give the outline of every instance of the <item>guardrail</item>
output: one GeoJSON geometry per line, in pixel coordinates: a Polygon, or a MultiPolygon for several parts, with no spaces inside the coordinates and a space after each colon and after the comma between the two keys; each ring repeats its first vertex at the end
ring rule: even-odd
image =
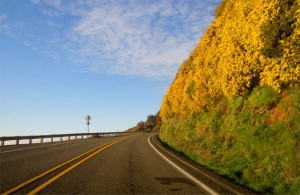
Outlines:
{"type": "Polygon", "coordinates": [[[39,140],[38,144],[39,143],[44,143],[45,138],[46,139],[50,139],[50,141],[46,141],[51,143],[54,142],[60,142],[73,140],[84,139],[102,137],[112,137],[129,135],[133,133],[134,132],[107,132],[105,133],[83,133],[67,134],[63,134],[45,135],[25,136],[18,136],[4,137],[0,137],[0,146],[5,146],[5,142],[8,141],[15,141],[15,145],[19,145],[21,140],[28,140],[28,144],[33,144],[33,140],[39,140]],[[59,138],[59,139],[54,141],[54,138],[59,138]]]}

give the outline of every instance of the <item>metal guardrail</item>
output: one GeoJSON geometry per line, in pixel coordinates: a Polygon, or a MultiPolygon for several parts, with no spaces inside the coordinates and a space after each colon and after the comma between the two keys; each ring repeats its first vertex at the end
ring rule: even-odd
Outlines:
{"type": "Polygon", "coordinates": [[[82,139],[94,138],[99,137],[110,137],[123,136],[133,134],[133,132],[108,132],[104,133],[83,133],[67,134],[63,134],[45,135],[25,136],[16,136],[4,137],[0,137],[0,146],[5,146],[5,142],[8,141],[16,141],[15,144],[15,145],[19,145],[21,140],[29,140],[28,143],[28,144],[32,144],[33,142],[33,140],[39,139],[39,143],[44,143],[44,139],[49,139],[50,137],[50,143],[52,143],[53,141],[54,143],[54,138],[59,138],[59,140],[55,142],[61,142],[65,141],[62,139],[66,138],[67,139],[66,141],[82,139]]]}

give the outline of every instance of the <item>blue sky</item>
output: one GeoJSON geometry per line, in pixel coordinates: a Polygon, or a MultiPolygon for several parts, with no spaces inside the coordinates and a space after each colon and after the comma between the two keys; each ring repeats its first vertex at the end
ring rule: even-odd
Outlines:
{"type": "Polygon", "coordinates": [[[221,0],[72,0],[0,0],[0,136],[49,134],[86,132],[85,117],[88,113],[91,117],[90,132],[97,132],[122,131],[134,126],[139,122],[146,119],[148,115],[154,114],[159,110],[163,97],[174,78],[179,67],[199,41],[207,26],[212,22],[214,10],[221,0]]]}

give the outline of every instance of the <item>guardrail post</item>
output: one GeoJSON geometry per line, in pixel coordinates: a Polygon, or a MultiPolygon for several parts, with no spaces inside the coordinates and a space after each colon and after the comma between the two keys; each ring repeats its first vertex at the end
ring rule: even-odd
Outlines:
{"type": "Polygon", "coordinates": [[[28,140],[27,144],[32,144],[38,142],[36,143],[44,144],[44,139],[48,140],[46,141],[47,143],[49,138],[51,143],[55,142],[56,137],[60,142],[67,141],[71,141],[74,136],[74,140],[83,139],[90,139],[94,137],[103,137],[101,138],[111,137],[126,136],[131,135],[131,133],[125,132],[103,132],[101,133],[90,133],[84,134],[86,133],[68,134],[46,135],[36,136],[20,136],[4,137],[0,137],[0,146],[4,146],[6,141],[14,141],[16,145],[19,145],[23,143],[22,140],[26,140],[24,143],[28,140]]]}

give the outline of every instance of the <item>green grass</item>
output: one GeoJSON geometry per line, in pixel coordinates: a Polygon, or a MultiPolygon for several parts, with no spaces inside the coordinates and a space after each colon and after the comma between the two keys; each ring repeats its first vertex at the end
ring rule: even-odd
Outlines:
{"type": "Polygon", "coordinates": [[[160,137],[163,141],[177,150],[182,152],[199,163],[213,170],[230,178],[235,181],[252,189],[264,193],[300,193],[300,124],[300,92],[299,87],[279,95],[275,91],[268,87],[258,87],[247,97],[240,97],[232,99],[221,99],[215,107],[203,113],[197,114],[193,113],[185,117],[174,117],[168,120],[162,127],[160,137]]]}

